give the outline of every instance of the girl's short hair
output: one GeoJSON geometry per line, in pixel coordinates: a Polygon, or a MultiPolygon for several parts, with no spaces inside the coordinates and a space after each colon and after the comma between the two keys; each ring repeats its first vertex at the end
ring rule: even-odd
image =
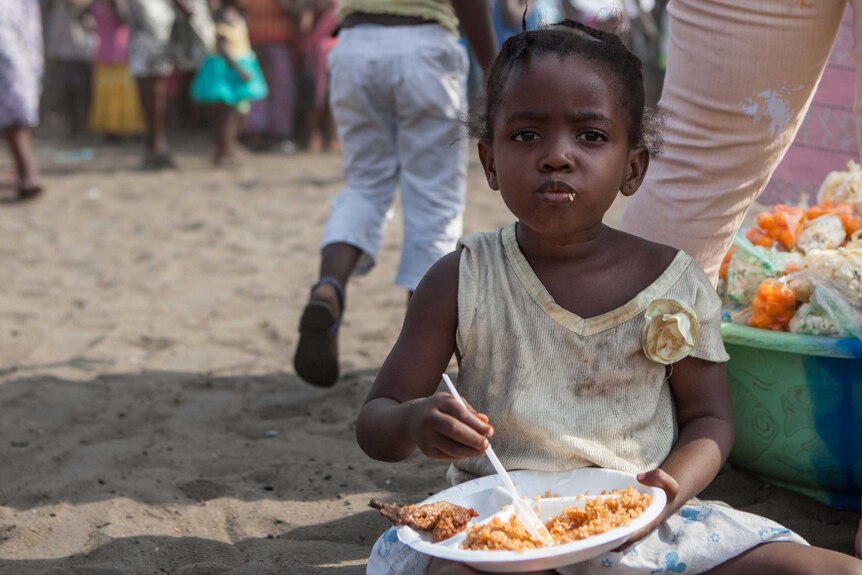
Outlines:
{"type": "Polygon", "coordinates": [[[660,128],[661,116],[656,111],[646,108],[640,59],[628,49],[617,35],[599,30],[572,20],[564,21],[535,30],[520,32],[505,41],[488,77],[485,95],[484,106],[472,111],[469,125],[472,136],[489,143],[493,140],[493,119],[502,100],[508,78],[512,70],[532,58],[547,55],[555,55],[561,57],[574,56],[601,64],[605,70],[615,75],[620,93],[619,103],[627,111],[629,118],[629,143],[631,147],[643,147],[653,156],[660,154],[661,144],[660,128]]]}

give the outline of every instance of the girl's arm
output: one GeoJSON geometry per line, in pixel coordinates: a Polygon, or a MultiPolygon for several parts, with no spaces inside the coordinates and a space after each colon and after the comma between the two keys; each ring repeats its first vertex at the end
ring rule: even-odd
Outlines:
{"type": "Polygon", "coordinates": [[[734,440],[734,418],[726,371],[723,365],[689,357],[673,364],[670,379],[671,389],[674,395],[679,434],[677,441],[671,452],[659,469],[638,475],[638,480],[645,484],[662,487],[668,493],[668,503],[662,515],[652,524],[633,536],[629,543],[641,537],[699,493],[715,478],[728,455],[734,440]]]}
{"type": "Polygon", "coordinates": [[[410,302],[400,336],[379,372],[358,416],[356,434],[359,445],[370,457],[385,461],[398,461],[407,457],[418,448],[429,457],[448,460],[480,456],[488,444],[487,439],[493,432],[486,417],[463,407],[448,393],[435,393],[456,347],[458,275],[460,252],[455,252],[444,257],[431,268],[417,288],[410,302]]]}

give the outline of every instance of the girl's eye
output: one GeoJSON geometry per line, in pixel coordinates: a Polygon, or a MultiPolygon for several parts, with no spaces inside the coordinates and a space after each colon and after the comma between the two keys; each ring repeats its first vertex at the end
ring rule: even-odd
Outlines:
{"type": "Polygon", "coordinates": [[[605,135],[598,131],[592,130],[588,130],[578,135],[578,139],[583,141],[592,142],[603,142],[608,140],[605,135]]]}
{"type": "Polygon", "coordinates": [[[522,130],[512,135],[511,139],[514,141],[523,142],[531,142],[536,140],[539,138],[539,134],[537,132],[530,130],[522,130]]]}

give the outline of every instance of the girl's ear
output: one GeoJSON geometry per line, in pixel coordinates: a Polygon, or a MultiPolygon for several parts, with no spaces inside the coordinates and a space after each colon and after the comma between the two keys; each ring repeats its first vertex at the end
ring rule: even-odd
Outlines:
{"type": "Polygon", "coordinates": [[[497,177],[493,149],[490,144],[480,141],[478,143],[478,150],[480,161],[483,167],[489,187],[495,191],[499,191],[499,187],[497,177]]]}
{"type": "Polygon", "coordinates": [[[644,147],[637,147],[632,149],[630,153],[624,180],[620,188],[621,193],[626,196],[630,196],[635,193],[642,183],[648,168],[649,162],[649,153],[644,147]]]}

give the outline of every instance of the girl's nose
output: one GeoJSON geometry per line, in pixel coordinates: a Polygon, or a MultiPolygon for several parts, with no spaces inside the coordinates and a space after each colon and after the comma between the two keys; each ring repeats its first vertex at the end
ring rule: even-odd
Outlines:
{"type": "Polygon", "coordinates": [[[568,172],[572,171],[574,167],[573,160],[571,156],[568,143],[558,142],[550,144],[540,161],[541,163],[541,170],[544,172],[568,172]]]}

